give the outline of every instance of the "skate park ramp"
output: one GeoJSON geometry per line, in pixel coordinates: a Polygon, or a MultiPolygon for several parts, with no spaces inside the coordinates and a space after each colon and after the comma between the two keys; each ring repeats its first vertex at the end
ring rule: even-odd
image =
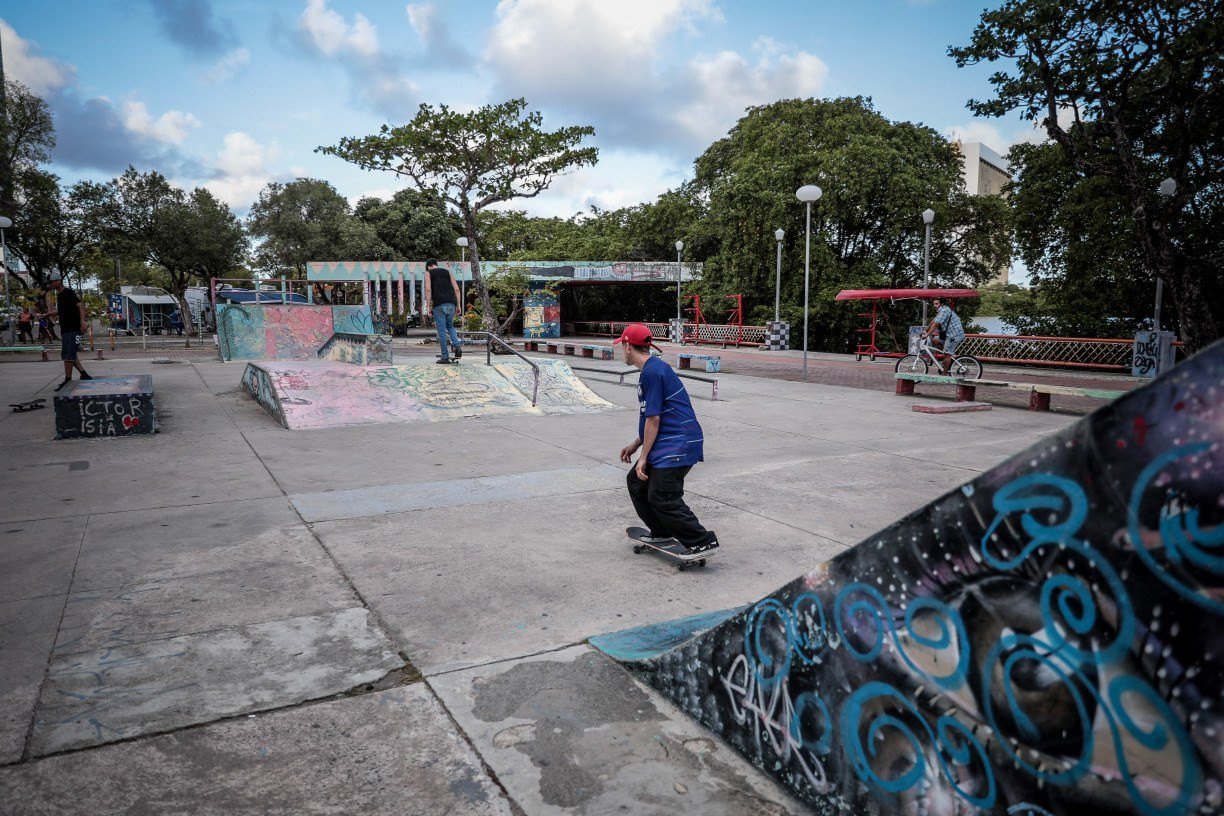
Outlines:
{"type": "MultiPolygon", "coordinates": [[[[390,338],[375,333],[369,307],[357,305],[287,305],[218,304],[216,317],[219,348],[222,360],[316,360],[335,335],[372,335],[385,338],[389,355],[390,338]]],[[[344,349],[336,349],[335,354],[341,354],[344,349]]]]}
{"type": "Polygon", "coordinates": [[[1171,816],[1221,812],[1224,736],[1224,348],[1221,341],[1160,377],[915,512],[745,609],[591,640],[823,814],[1123,814],[1171,816]]]}
{"type": "Polygon", "coordinates": [[[247,363],[241,387],[284,427],[291,429],[334,427],[391,422],[433,421],[505,414],[541,413],[494,368],[483,365],[425,365],[362,366],[320,361],[260,361],[247,363]]]}
{"type": "MultiPolygon", "coordinates": [[[[540,370],[537,406],[545,414],[562,414],[607,411],[617,407],[596,394],[582,382],[564,360],[535,360],[540,370]]],[[[530,400],[533,392],[533,372],[529,363],[519,360],[495,363],[494,368],[530,400]]]]}

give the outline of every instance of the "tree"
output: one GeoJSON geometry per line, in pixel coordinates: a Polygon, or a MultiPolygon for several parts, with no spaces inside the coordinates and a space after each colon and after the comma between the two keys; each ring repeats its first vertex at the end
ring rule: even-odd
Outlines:
{"type": "Polygon", "coordinates": [[[34,94],[21,83],[14,80],[4,80],[5,106],[4,115],[0,117],[0,215],[7,215],[16,222],[15,214],[22,174],[27,173],[50,161],[50,152],[56,146],[52,115],[46,102],[34,94]]]}
{"type": "Polygon", "coordinates": [[[247,224],[250,235],[261,240],[254,258],[256,268],[270,274],[305,279],[307,262],[343,260],[393,260],[395,251],[380,239],[376,226],[353,216],[348,203],[329,182],[310,178],[300,178],[288,183],[272,182],[264,188],[250,211],[247,224]]]}
{"type": "MultiPolygon", "coordinates": [[[[116,251],[135,256],[164,269],[169,283],[169,291],[178,300],[183,316],[191,313],[185,298],[186,289],[193,279],[203,284],[213,277],[225,277],[243,263],[248,247],[248,239],[242,225],[226,205],[215,198],[207,189],[197,188],[189,194],[171,184],[157,171],[141,173],[131,167],[110,184],[110,200],[105,207],[108,242],[116,251]]],[[[190,321],[185,321],[189,334],[193,331],[190,321]]]]}
{"type": "Polygon", "coordinates": [[[376,135],[342,138],[338,145],[316,148],[319,153],[336,156],[366,169],[386,170],[406,179],[419,191],[437,191],[460,215],[469,245],[469,257],[487,331],[500,331],[486,283],[480,273],[480,251],[477,215],[491,205],[520,198],[531,198],[546,190],[558,175],[597,161],[597,148],[579,146],[583,139],[595,132],[590,126],[571,126],[552,131],[542,130],[542,116],[537,112],[526,112],[526,101],[520,98],[468,112],[453,111],[447,106],[422,104],[410,123],[396,127],[382,126],[376,135]]]}
{"type": "Polygon", "coordinates": [[[354,209],[355,218],[372,227],[377,238],[393,252],[396,260],[421,261],[431,258],[449,258],[458,252],[455,241],[462,231],[458,219],[448,214],[441,198],[434,194],[412,190],[400,190],[387,201],[370,197],[360,199],[354,209]]]}
{"type": "MultiPolygon", "coordinates": [[[[697,223],[701,233],[674,236],[686,240],[686,259],[705,261],[703,280],[690,288],[722,306],[724,294],[744,294],[746,311],[755,320],[772,319],[775,287],[775,229],[785,229],[782,301],[792,326],[802,320],[805,209],[795,198],[795,191],[804,184],[820,184],[825,195],[812,207],[811,307],[811,346],[840,352],[852,347],[863,320],[833,298],[841,288],[904,287],[922,283],[924,231],[920,213],[929,207],[936,211],[931,258],[931,285],[978,284],[1010,260],[1010,227],[1006,203],[999,198],[970,196],[965,192],[957,150],[933,129],[906,122],[891,122],[875,111],[867,98],[845,98],[833,100],[791,99],[749,109],[726,136],[713,144],[697,159],[693,199],[709,201],[706,219],[697,223]]],[[[900,324],[917,319],[917,311],[909,305],[892,313],[900,324]]]]}
{"type": "Polygon", "coordinates": [[[1127,206],[1141,263],[1150,278],[1160,277],[1169,284],[1188,352],[1200,350],[1219,336],[1223,286],[1216,280],[1223,253],[1220,140],[1224,124],[1224,88],[1219,79],[1224,60],[1219,44],[1224,38],[1224,4],[1217,0],[1089,0],[1068,5],[1054,0],[1009,0],[996,10],[984,12],[968,46],[948,49],[959,66],[1005,61],[1010,67],[991,75],[995,98],[968,103],[975,115],[1002,116],[1014,111],[1044,127],[1078,177],[1116,183],[1127,206]],[[1164,177],[1175,179],[1176,191],[1166,198],[1156,190],[1164,177]]]}
{"type": "Polygon", "coordinates": [[[19,259],[39,287],[45,287],[52,272],[79,276],[86,256],[99,239],[98,211],[107,196],[107,186],[89,182],[79,182],[66,190],[62,189],[57,176],[40,170],[27,168],[15,176],[21,217],[8,233],[9,249],[19,259]]]}

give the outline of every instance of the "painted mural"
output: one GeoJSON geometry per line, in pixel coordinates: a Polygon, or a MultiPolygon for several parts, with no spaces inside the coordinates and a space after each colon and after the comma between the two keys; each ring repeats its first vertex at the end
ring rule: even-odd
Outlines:
{"type": "Polygon", "coordinates": [[[326,342],[316,355],[321,359],[360,365],[389,365],[393,363],[392,340],[391,335],[371,334],[354,334],[337,332],[326,342]]]}
{"type": "MultiPolygon", "coordinates": [[[[579,379],[565,361],[559,360],[536,359],[540,372],[537,406],[545,414],[556,414],[597,412],[616,409],[615,405],[598,396],[579,379]]],[[[520,392],[530,400],[533,391],[534,378],[531,366],[520,360],[495,363],[494,368],[510,382],[520,392]]]]}
{"type": "Polygon", "coordinates": [[[549,292],[541,290],[529,293],[524,302],[523,335],[530,338],[557,338],[561,336],[560,319],[560,307],[557,297],[549,292]]]}
{"type": "Polygon", "coordinates": [[[255,359],[306,360],[316,359],[319,352],[336,331],[358,334],[371,334],[374,326],[367,306],[220,304],[217,308],[218,345],[223,360],[251,360],[255,359]]]}
{"type": "Polygon", "coordinates": [[[158,427],[151,375],[119,375],[105,378],[99,377],[86,381],[74,380],[65,391],[54,396],[56,439],[126,436],[157,433],[158,427]]]}
{"type": "Polygon", "coordinates": [[[1030,448],[672,651],[628,662],[636,673],[825,814],[1125,814],[1163,816],[1222,813],[1224,796],[1224,343],[1218,343],[1164,376],[1030,448]]]}
{"type": "Polygon", "coordinates": [[[318,360],[314,361],[263,361],[248,364],[242,387],[283,426],[291,429],[336,427],[393,422],[434,421],[512,413],[540,413],[500,373],[485,365],[443,366],[432,365],[358,366],[318,360]]]}

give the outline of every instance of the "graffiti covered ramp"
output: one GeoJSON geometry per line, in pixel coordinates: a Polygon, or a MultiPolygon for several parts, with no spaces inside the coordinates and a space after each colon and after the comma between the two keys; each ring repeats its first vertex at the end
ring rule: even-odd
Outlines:
{"type": "Polygon", "coordinates": [[[241,387],[283,426],[290,429],[334,427],[377,423],[443,420],[494,415],[539,413],[527,399],[493,368],[482,365],[443,366],[431,365],[356,366],[343,363],[317,362],[260,362],[247,363],[241,387]]]}
{"type": "MultiPolygon", "coordinates": [[[[540,373],[537,406],[545,414],[561,414],[604,411],[615,409],[615,405],[601,398],[582,382],[565,361],[540,359],[535,361],[540,366],[540,373]]],[[[534,379],[531,365],[520,360],[496,363],[493,367],[530,400],[533,390],[534,379]]]]}
{"type": "Polygon", "coordinates": [[[1224,343],[1218,343],[1144,388],[1133,392],[893,525],[712,628],[664,627],[666,637],[694,636],[659,655],[638,645],[659,638],[618,635],[606,651],[824,814],[1122,814],[1177,816],[1222,813],[1224,760],[1224,343]]]}

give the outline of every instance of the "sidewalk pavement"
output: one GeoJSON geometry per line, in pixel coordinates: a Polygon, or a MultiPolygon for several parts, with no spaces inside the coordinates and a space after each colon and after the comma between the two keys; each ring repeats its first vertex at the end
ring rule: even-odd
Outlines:
{"type": "MultiPolygon", "coordinates": [[[[680,572],[661,557],[633,554],[622,529],[635,523],[616,454],[636,433],[636,388],[595,372],[582,378],[621,411],[561,416],[523,416],[293,432],[284,430],[238,387],[243,364],[195,360],[156,365],[147,359],[94,362],[93,375],[152,373],[162,432],[153,437],[53,441],[52,411],[0,414],[0,453],[7,497],[0,510],[0,795],[7,812],[24,813],[796,813],[803,808],[769,779],[584,642],[592,635],[747,604],[1074,419],[1009,409],[958,415],[915,414],[911,399],[860,389],[723,374],[718,403],[692,392],[706,438],[706,458],[686,483],[689,501],[724,545],[707,567],[680,572]]],[[[12,362],[0,380],[2,403],[52,394],[59,366],[12,362]]],[[[425,346],[403,356],[405,362],[433,359],[425,346]]]]}

